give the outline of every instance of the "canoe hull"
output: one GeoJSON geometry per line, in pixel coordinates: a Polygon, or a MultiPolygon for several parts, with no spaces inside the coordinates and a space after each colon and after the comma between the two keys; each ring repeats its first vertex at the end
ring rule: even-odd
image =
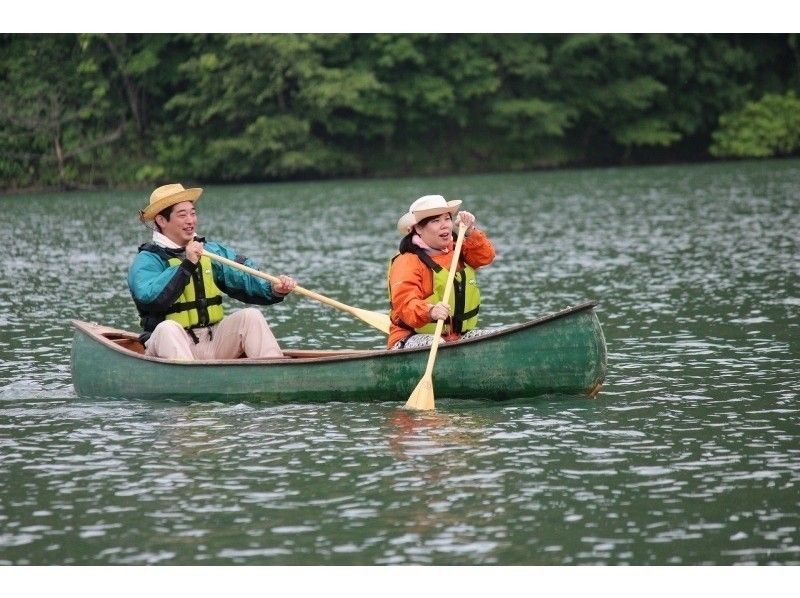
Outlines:
{"type": "MultiPolygon", "coordinates": [[[[241,360],[179,362],[145,357],[127,350],[92,329],[93,325],[76,321],[71,360],[73,383],[77,393],[82,396],[230,401],[307,402],[344,401],[405,401],[424,372],[429,349],[393,351],[353,351],[321,357],[299,357],[282,360],[241,360]]],[[[440,346],[434,371],[434,385],[437,398],[477,399],[490,401],[550,394],[585,394],[593,397],[599,390],[606,374],[606,346],[601,327],[593,308],[597,303],[589,302],[536,320],[470,340],[440,346]]]]}

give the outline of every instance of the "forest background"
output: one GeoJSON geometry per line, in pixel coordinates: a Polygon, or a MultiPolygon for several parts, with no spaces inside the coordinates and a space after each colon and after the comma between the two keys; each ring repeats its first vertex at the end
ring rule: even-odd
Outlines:
{"type": "Polygon", "coordinates": [[[624,165],[797,155],[800,151],[800,42],[797,34],[455,34],[310,34],[6,33],[0,35],[0,189],[7,191],[50,188],[137,187],[170,181],[213,183],[515,171],[571,166],[624,165]]]}

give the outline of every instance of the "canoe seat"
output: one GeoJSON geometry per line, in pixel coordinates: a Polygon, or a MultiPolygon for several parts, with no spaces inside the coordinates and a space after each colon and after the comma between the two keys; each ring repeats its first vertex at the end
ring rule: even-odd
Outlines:
{"type": "Polygon", "coordinates": [[[136,339],[128,338],[115,338],[110,340],[116,344],[125,349],[129,350],[138,354],[144,355],[145,351],[144,345],[136,339]]]}

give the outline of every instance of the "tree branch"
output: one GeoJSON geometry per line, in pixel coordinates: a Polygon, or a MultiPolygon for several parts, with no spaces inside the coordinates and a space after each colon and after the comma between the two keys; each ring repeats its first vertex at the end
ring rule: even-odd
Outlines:
{"type": "Polygon", "coordinates": [[[77,156],[97,147],[111,143],[115,141],[121,137],[124,131],[125,125],[124,120],[116,129],[101,137],[95,139],[89,143],[64,153],[64,160],[69,159],[77,156]]]}

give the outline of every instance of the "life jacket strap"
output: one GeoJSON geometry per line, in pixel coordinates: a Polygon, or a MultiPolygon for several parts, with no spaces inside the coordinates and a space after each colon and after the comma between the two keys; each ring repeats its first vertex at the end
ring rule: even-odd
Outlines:
{"type": "Polygon", "coordinates": [[[194,331],[197,329],[208,328],[209,340],[213,340],[213,326],[194,326],[187,329],[185,329],[195,344],[199,344],[199,339],[194,331]]]}
{"type": "Polygon", "coordinates": [[[170,309],[166,312],[167,314],[176,313],[183,311],[187,311],[191,309],[195,309],[200,310],[208,306],[217,305],[222,304],[222,297],[219,295],[208,299],[202,298],[194,301],[184,302],[177,302],[172,305],[170,309]]]}

